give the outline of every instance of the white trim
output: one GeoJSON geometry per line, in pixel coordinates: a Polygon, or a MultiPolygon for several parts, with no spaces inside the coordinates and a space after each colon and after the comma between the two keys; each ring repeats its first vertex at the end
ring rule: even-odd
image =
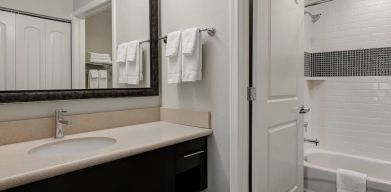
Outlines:
{"type": "Polygon", "coordinates": [[[108,6],[111,2],[111,0],[95,0],[81,7],[77,10],[74,13],[75,16],[80,18],[84,18],[92,13],[94,12],[92,11],[99,9],[103,7],[104,8],[108,6]]]}
{"type": "Polygon", "coordinates": [[[230,61],[229,65],[230,73],[230,151],[230,192],[248,192],[248,148],[248,102],[246,99],[246,91],[248,83],[249,74],[248,73],[248,32],[248,23],[245,21],[249,21],[248,16],[248,1],[236,0],[230,0],[229,6],[230,10],[229,26],[230,38],[230,61]]]}
{"type": "Polygon", "coordinates": [[[72,88],[75,89],[85,89],[86,82],[85,73],[85,20],[72,16],[72,88]]]}
{"type": "Polygon", "coordinates": [[[114,88],[118,88],[118,67],[116,61],[117,55],[117,44],[118,46],[117,37],[117,0],[113,0],[111,1],[112,17],[112,57],[113,61],[112,68],[112,87],[114,88]]]}

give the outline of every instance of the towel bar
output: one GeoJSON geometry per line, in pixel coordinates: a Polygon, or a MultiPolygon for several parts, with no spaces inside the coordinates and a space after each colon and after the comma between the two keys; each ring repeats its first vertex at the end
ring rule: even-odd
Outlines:
{"type": "MultiPolygon", "coordinates": [[[[216,33],[216,29],[214,27],[210,28],[206,27],[205,28],[201,28],[200,31],[201,32],[207,32],[209,36],[213,37],[213,35],[214,37],[216,33]]],[[[160,38],[159,39],[159,40],[163,40],[165,44],[166,42],[167,44],[167,36],[167,35],[160,38]]]]}

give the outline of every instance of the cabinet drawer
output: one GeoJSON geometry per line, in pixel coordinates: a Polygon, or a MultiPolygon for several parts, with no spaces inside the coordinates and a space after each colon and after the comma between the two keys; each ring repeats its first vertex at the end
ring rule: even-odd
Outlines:
{"type": "Polygon", "coordinates": [[[180,173],[201,165],[202,164],[206,162],[207,157],[206,142],[207,144],[206,138],[202,138],[200,139],[194,140],[189,142],[183,143],[177,146],[176,151],[176,173],[180,173]]]}

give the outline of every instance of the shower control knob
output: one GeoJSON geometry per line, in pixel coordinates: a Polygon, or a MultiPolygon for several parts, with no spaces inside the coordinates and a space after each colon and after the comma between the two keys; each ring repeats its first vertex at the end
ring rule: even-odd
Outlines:
{"type": "Polygon", "coordinates": [[[308,108],[303,105],[302,105],[299,110],[299,113],[302,114],[308,114],[306,113],[310,112],[310,108],[308,108]]]}

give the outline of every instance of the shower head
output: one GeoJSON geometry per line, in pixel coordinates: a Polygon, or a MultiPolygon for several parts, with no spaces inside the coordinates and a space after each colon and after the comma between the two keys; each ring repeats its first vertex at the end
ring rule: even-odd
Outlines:
{"type": "Polygon", "coordinates": [[[315,14],[315,15],[309,12],[310,11],[305,11],[305,14],[310,16],[312,20],[312,23],[316,23],[321,17],[322,14],[315,14]]]}

